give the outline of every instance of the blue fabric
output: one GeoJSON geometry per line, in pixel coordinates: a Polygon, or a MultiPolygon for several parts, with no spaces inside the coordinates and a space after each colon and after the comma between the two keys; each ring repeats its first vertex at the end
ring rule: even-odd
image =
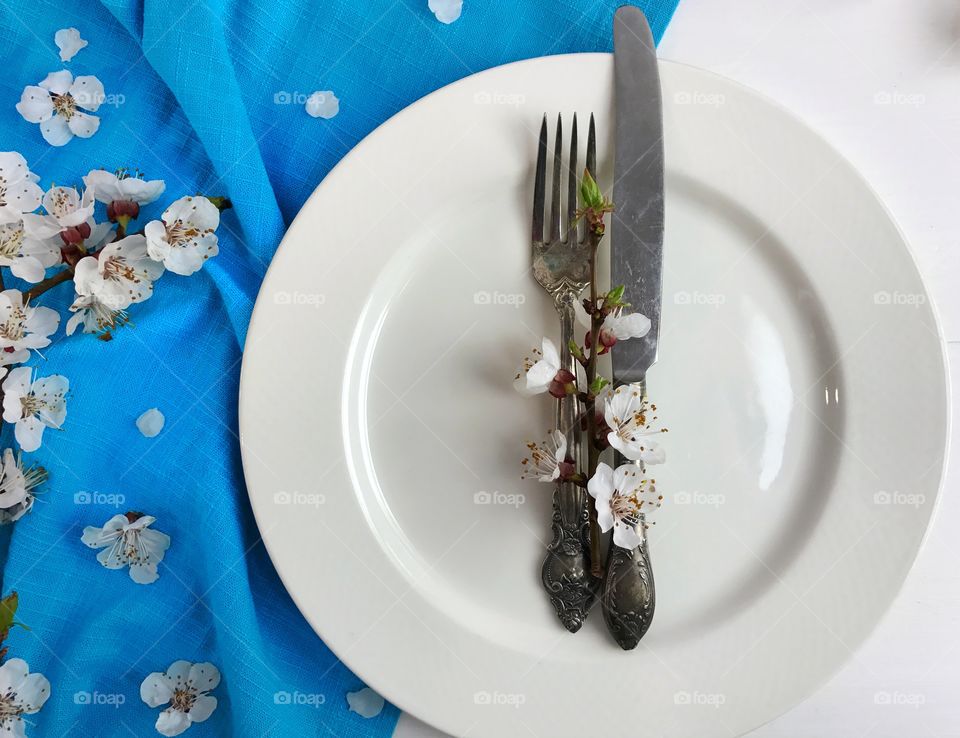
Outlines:
{"type": "MultiPolygon", "coordinates": [[[[446,83],[491,66],[527,57],[575,51],[610,50],[613,0],[467,0],[462,17],[450,27],[436,22],[423,0],[340,0],[317,3],[294,0],[79,0],[68,2],[9,0],[0,4],[4,75],[0,75],[0,149],[21,151],[44,184],[77,184],[90,168],[131,165],[167,182],[167,194],[141,214],[140,226],[178,196],[199,193],[228,195],[236,206],[221,219],[219,256],[193,277],[163,276],[152,299],[132,309],[136,328],[120,330],[110,344],[85,335],[60,340],[30,363],[42,374],[63,373],[72,382],[64,431],[47,431],[42,448],[31,457],[49,467],[52,477],[35,509],[7,533],[2,589],[20,591],[20,619],[33,628],[10,633],[10,651],[50,678],[53,694],[28,731],[33,736],[151,735],[158,711],[140,702],[138,688],[145,675],[180,659],[214,662],[223,674],[216,713],[190,736],[375,736],[391,734],[398,714],[392,706],[370,721],[348,712],[344,693],[361,685],[308,627],[279,582],[262,545],[245,496],[237,434],[236,399],[244,333],[261,278],[287,226],[324,174],[368,132],[404,106],[446,83]],[[53,150],[13,109],[23,87],[62,67],[100,77],[115,104],[101,107],[102,126],[96,136],[53,150]],[[80,541],[81,530],[128,509],[147,511],[173,540],[155,585],[137,586],[124,571],[105,571],[80,541]],[[306,116],[300,95],[331,88],[342,101],[339,116],[326,122],[306,116]],[[75,25],[91,44],[62,66],[52,39],[56,29],[75,25]],[[166,414],[167,426],[155,440],[138,434],[134,418],[154,405],[166,414]],[[323,704],[275,704],[276,692],[324,696],[303,701],[323,704]],[[123,504],[86,503],[82,491],[125,496],[123,504]],[[97,694],[91,702],[126,700],[122,706],[83,703],[74,693],[97,694]]],[[[643,1],[658,40],[675,8],[676,0],[643,1]]],[[[39,301],[62,310],[70,303],[70,287],[60,286],[39,301]]]]}

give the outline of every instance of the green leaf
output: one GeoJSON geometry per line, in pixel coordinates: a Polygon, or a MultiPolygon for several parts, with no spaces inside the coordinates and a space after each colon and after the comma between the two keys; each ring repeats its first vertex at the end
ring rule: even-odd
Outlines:
{"type": "Polygon", "coordinates": [[[625,285],[619,285],[608,292],[604,301],[605,306],[614,307],[620,304],[624,295],[625,289],[625,285]]]}
{"type": "Polygon", "coordinates": [[[590,392],[595,396],[599,394],[605,386],[609,385],[609,381],[603,377],[597,374],[594,379],[590,386],[590,392]]]}
{"type": "Polygon", "coordinates": [[[0,633],[7,631],[15,624],[15,616],[18,605],[18,596],[15,591],[0,600],[0,633]]]}
{"type": "Polygon", "coordinates": [[[578,359],[583,359],[584,355],[580,346],[574,339],[570,339],[568,343],[568,347],[570,352],[574,357],[578,359]]]}
{"type": "Polygon", "coordinates": [[[605,204],[603,194],[598,185],[586,168],[580,185],[580,194],[582,203],[585,208],[603,208],[605,204]]]}

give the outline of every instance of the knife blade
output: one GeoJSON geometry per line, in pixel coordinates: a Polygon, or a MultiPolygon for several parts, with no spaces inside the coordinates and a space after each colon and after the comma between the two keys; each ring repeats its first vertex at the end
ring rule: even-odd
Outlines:
{"type": "Polygon", "coordinates": [[[616,384],[644,381],[647,369],[656,361],[661,313],[663,232],[664,228],[664,160],[661,91],[655,46],[650,28],[642,11],[637,7],[625,6],[617,10],[614,20],[615,151],[614,162],[613,212],[611,226],[611,286],[625,285],[625,297],[635,311],[646,315],[651,321],[650,331],[642,338],[617,343],[612,350],[613,378],[616,384]]]}

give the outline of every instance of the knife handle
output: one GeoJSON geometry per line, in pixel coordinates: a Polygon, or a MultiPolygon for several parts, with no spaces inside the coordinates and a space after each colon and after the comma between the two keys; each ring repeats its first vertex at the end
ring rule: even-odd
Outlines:
{"type": "Polygon", "coordinates": [[[607,560],[601,598],[601,606],[607,629],[623,650],[631,650],[636,647],[651,625],[655,610],[656,600],[655,586],[646,534],[642,543],[632,551],[624,549],[611,542],[607,560]]]}
{"type": "MultiPolygon", "coordinates": [[[[643,515],[641,515],[638,525],[643,534],[642,543],[632,551],[620,547],[610,541],[601,596],[601,607],[607,628],[620,647],[626,650],[634,649],[650,627],[654,615],[656,602],[655,585],[643,515]]],[[[615,454],[615,464],[632,463],[643,470],[642,462],[625,462],[620,454],[615,454]]],[[[646,394],[646,384],[644,378],[643,390],[646,394]]]]}
{"type": "MultiPolygon", "coordinates": [[[[574,633],[580,629],[595,598],[594,582],[590,572],[589,549],[589,516],[585,491],[575,483],[565,482],[558,485],[553,497],[552,522],[553,537],[541,569],[541,579],[560,620],[567,630],[574,633]]],[[[579,291],[562,288],[553,295],[561,324],[561,342],[560,351],[561,367],[577,375],[577,363],[569,349],[570,340],[574,338],[575,315],[574,304],[579,297],[579,291]]],[[[567,438],[568,455],[577,465],[580,449],[580,416],[577,397],[568,395],[557,401],[557,427],[567,438]]]]}

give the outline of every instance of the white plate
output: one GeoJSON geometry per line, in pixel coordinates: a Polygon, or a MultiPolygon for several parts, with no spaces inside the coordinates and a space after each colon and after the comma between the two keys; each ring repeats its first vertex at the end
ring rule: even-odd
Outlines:
{"type": "Polygon", "coordinates": [[[748,89],[696,69],[663,62],[667,170],[664,323],[659,362],[649,373],[650,390],[668,427],[668,463],[656,471],[667,501],[650,538],[659,601],[654,625],[636,652],[623,653],[609,639],[597,612],[576,636],[561,630],[537,579],[548,530],[550,489],[517,479],[523,440],[543,434],[552,415],[547,400],[521,401],[510,388],[517,361],[545,333],[557,333],[552,308],[528,272],[529,205],[538,126],[543,111],[598,115],[600,183],[611,182],[612,57],[590,54],[533,59],[471,76],[410,106],[360,143],[319,186],[285,237],[261,290],[247,340],[240,403],[244,467],[253,508],[272,560],[305,617],[347,666],[398,706],[449,733],[474,736],[631,734],[704,737],[738,735],[785,711],[815,689],[851,655],[894,599],[917,553],[935,505],[945,453],[948,397],[938,324],[904,239],[874,194],[848,163],[798,120],[748,89]]]}

